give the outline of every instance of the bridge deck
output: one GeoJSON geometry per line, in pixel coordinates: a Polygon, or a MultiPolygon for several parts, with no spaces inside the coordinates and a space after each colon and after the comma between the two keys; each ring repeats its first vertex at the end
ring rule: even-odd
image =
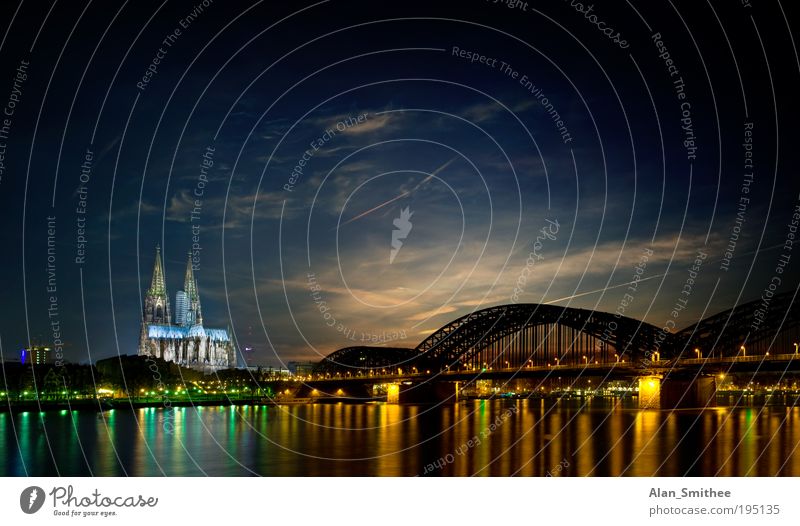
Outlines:
{"type": "Polygon", "coordinates": [[[539,377],[551,375],[606,375],[616,378],[676,372],[706,371],[710,373],[752,371],[763,371],[800,370],[800,353],[754,356],[739,356],[669,360],[644,360],[637,362],[592,363],[580,364],[537,366],[517,368],[490,368],[479,370],[397,373],[362,375],[338,375],[314,377],[308,381],[315,382],[340,382],[344,381],[365,382],[384,382],[436,378],[441,380],[456,381],[478,377],[487,379],[539,377]]]}

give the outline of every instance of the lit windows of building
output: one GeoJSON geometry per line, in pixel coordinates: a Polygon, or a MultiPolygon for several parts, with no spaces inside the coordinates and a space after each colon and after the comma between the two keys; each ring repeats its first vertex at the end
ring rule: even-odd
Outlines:
{"type": "Polygon", "coordinates": [[[51,347],[37,346],[33,346],[29,348],[25,348],[20,351],[20,359],[21,363],[26,364],[42,365],[44,364],[53,363],[53,355],[51,347]]]}

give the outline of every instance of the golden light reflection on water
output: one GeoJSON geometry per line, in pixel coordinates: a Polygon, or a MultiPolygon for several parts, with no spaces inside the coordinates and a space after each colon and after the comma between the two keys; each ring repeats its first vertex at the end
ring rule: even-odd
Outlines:
{"type": "Polygon", "coordinates": [[[72,475],[347,475],[509,475],[544,476],[625,475],[640,476],[663,475],[800,475],[800,407],[731,408],[667,411],[634,409],[595,400],[584,405],[581,400],[483,400],[438,406],[383,404],[318,404],[272,407],[263,406],[150,408],[104,412],[64,412],[0,414],[0,445],[6,453],[0,462],[0,475],[72,475]]]}

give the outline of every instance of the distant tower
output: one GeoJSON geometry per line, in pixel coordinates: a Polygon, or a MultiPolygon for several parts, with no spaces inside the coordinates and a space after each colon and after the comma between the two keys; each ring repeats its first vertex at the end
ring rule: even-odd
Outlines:
{"type": "Polygon", "coordinates": [[[184,327],[189,326],[187,322],[189,304],[187,296],[185,292],[181,290],[176,292],[175,307],[175,321],[176,325],[184,327]]]}
{"type": "Polygon", "coordinates": [[[202,313],[198,290],[192,267],[192,256],[190,251],[187,263],[184,286],[184,292],[186,296],[187,308],[186,313],[185,326],[202,325],[202,313]]]}
{"type": "Polygon", "coordinates": [[[157,246],[154,267],[151,284],[145,295],[144,306],[143,319],[145,323],[162,324],[170,324],[171,322],[169,299],[167,294],[164,276],[162,261],[159,246],[157,246]]]}

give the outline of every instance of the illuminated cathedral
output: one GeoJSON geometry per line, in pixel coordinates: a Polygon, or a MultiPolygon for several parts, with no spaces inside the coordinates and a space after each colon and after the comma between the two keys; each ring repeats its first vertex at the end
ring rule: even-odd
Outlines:
{"type": "Polygon", "coordinates": [[[166,288],[160,248],[156,247],[156,256],[151,284],[145,295],[138,354],[144,356],[153,356],[191,368],[210,372],[235,366],[236,360],[233,344],[228,329],[204,328],[199,294],[192,267],[191,254],[187,263],[183,290],[177,292],[175,304],[176,312],[175,323],[172,323],[169,298],[166,288]]]}

